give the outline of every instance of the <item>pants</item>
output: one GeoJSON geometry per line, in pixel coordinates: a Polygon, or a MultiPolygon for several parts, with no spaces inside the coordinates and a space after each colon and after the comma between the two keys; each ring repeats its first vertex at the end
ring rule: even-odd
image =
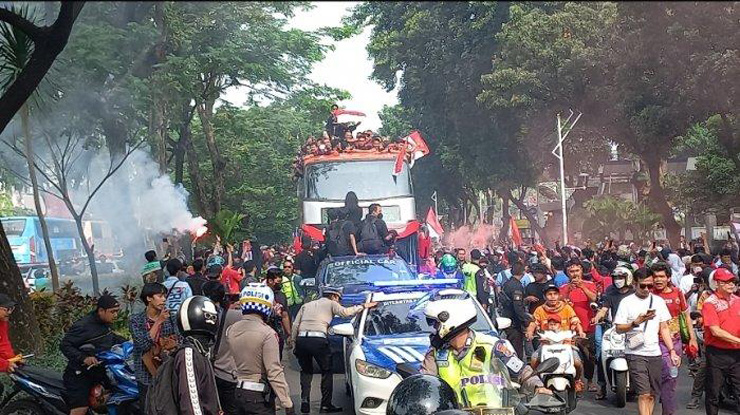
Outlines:
{"type": "Polygon", "coordinates": [[[588,333],[586,339],[578,339],[577,342],[578,349],[582,357],[584,372],[584,376],[588,382],[592,381],[596,367],[595,366],[595,333],[588,333]]]}
{"type": "Polygon", "coordinates": [[[523,329],[516,327],[510,327],[505,330],[506,338],[512,345],[517,354],[520,359],[526,359],[524,352],[524,338],[523,329]]]}
{"type": "Polygon", "coordinates": [[[221,404],[222,409],[225,415],[231,415],[236,413],[235,401],[236,383],[225,380],[220,378],[216,376],[215,377],[219,400],[221,404]]]}
{"type": "Polygon", "coordinates": [[[148,390],[149,386],[141,383],[137,382],[138,393],[139,399],[139,406],[142,411],[144,411],[146,407],[146,402],[148,390]]]}
{"type": "Polygon", "coordinates": [[[249,391],[236,388],[234,395],[234,410],[233,414],[238,415],[273,415],[276,413],[274,404],[270,404],[266,402],[261,392],[249,391]]]}
{"type": "MultiPolygon", "coordinates": [[[[707,415],[717,415],[719,412],[719,401],[720,391],[726,378],[732,385],[737,396],[740,389],[740,353],[736,350],[721,349],[711,346],[706,346],[706,360],[705,407],[707,415]]],[[[736,402],[736,413],[740,415],[740,402],[736,402]]]]}
{"type": "MultiPolygon", "coordinates": [[[[662,415],[672,415],[676,413],[676,389],[678,381],[678,378],[671,378],[670,371],[672,364],[670,357],[670,353],[661,340],[660,345],[662,356],[661,389],[661,393],[662,415]]],[[[680,338],[676,339],[673,339],[674,347],[676,351],[682,350],[682,343],[680,338]]]]}
{"type": "Polygon", "coordinates": [[[299,337],[296,339],[295,352],[301,370],[300,374],[301,394],[301,398],[302,402],[310,402],[311,383],[313,375],[313,360],[315,360],[319,367],[321,372],[321,406],[330,406],[332,401],[333,387],[332,359],[328,339],[313,337],[299,337]]]}
{"type": "Polygon", "coordinates": [[[701,398],[704,391],[706,380],[706,360],[705,356],[703,356],[697,360],[699,360],[699,366],[694,375],[691,396],[694,398],[701,398]]]}

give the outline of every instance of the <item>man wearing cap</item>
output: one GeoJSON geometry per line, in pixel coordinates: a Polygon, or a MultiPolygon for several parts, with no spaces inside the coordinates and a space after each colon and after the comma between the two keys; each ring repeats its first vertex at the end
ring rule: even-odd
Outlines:
{"type": "Polygon", "coordinates": [[[126,339],[114,333],[111,327],[121,307],[115,297],[106,294],[99,298],[95,310],[73,323],[62,339],[60,345],[61,352],[69,360],[63,375],[66,402],[71,409],[70,415],[83,415],[87,413],[89,393],[94,384],[107,383],[105,368],[101,366],[95,356],[99,352],[109,350],[112,346],[126,341],[126,339]],[[90,344],[95,347],[95,354],[91,355],[80,350],[81,345],[90,344]]]}
{"type": "Polygon", "coordinates": [[[291,336],[295,345],[295,353],[301,369],[300,375],[301,393],[301,413],[310,413],[310,392],[313,373],[313,359],[317,362],[322,373],[321,388],[322,395],[320,413],[336,413],[341,412],[343,408],[335,407],[331,402],[333,390],[332,361],[328,338],[328,327],[335,315],[347,318],[355,315],[367,308],[376,307],[377,302],[370,302],[345,308],[340,303],[342,294],[341,290],[330,287],[324,287],[322,292],[323,298],[304,304],[299,311],[293,324],[291,336]]]}
{"type": "MultiPolygon", "coordinates": [[[[716,415],[719,411],[719,393],[725,378],[731,381],[735,392],[740,391],[740,317],[740,298],[735,293],[737,285],[737,279],[732,272],[724,268],[718,268],[713,274],[712,278],[716,284],[715,292],[703,303],[702,312],[706,350],[705,406],[707,415],[716,415]]],[[[738,402],[736,411],[740,411],[740,402],[738,402]]]]}
{"type": "Polygon", "coordinates": [[[0,294],[0,372],[5,372],[10,373],[14,372],[16,366],[20,361],[19,357],[15,355],[9,337],[9,319],[16,305],[14,301],[6,294],[0,294]]]}

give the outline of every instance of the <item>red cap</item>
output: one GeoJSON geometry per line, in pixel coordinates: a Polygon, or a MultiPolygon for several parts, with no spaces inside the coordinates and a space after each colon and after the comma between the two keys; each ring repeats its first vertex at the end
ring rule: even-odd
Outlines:
{"type": "Polygon", "coordinates": [[[714,271],[713,279],[716,281],[721,281],[725,282],[728,281],[732,281],[736,279],[735,275],[730,271],[725,268],[718,268],[718,269],[714,271]]]}

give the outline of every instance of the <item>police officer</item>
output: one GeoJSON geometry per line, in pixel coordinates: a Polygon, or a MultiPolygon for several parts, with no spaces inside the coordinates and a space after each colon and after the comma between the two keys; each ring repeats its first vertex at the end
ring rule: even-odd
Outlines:
{"type": "Polygon", "coordinates": [[[476,393],[477,386],[466,381],[475,376],[489,374],[492,367],[490,362],[497,357],[507,368],[512,378],[516,378],[525,388],[534,389],[539,393],[550,394],[538,377],[533,375],[533,369],[518,358],[509,342],[483,333],[476,332],[469,327],[477,321],[477,309],[471,296],[463,291],[455,290],[455,292],[440,293],[428,303],[424,311],[427,320],[435,331],[430,338],[431,346],[422,363],[422,373],[438,376],[450,385],[457,395],[458,401],[462,407],[473,407],[486,403],[485,386],[481,385],[480,393],[476,393]],[[463,387],[467,393],[463,394],[463,387]]]}
{"type": "Polygon", "coordinates": [[[262,415],[275,414],[275,407],[266,396],[271,388],[284,407],[287,415],[295,414],[288,386],[280,359],[277,334],[267,323],[267,318],[271,315],[274,299],[273,289],[261,283],[250,283],[240,292],[240,300],[243,318],[229,326],[225,333],[225,338],[228,349],[236,352],[232,353],[235,363],[236,387],[234,407],[238,415],[262,415]]]}
{"type": "Polygon", "coordinates": [[[501,315],[512,320],[511,326],[505,330],[507,338],[514,348],[518,356],[524,357],[524,339],[523,334],[527,327],[531,319],[527,313],[525,302],[525,290],[521,281],[524,275],[525,267],[521,262],[517,262],[512,265],[512,277],[503,285],[500,299],[502,310],[501,315]]]}
{"type": "Polygon", "coordinates": [[[341,412],[342,408],[333,406],[331,402],[333,390],[332,365],[331,353],[328,338],[328,326],[335,315],[346,318],[357,314],[368,308],[376,306],[377,302],[368,302],[363,304],[345,308],[340,305],[342,293],[340,289],[329,287],[323,287],[323,298],[304,304],[299,311],[292,328],[292,338],[294,339],[295,349],[294,353],[298,360],[301,371],[300,375],[301,393],[301,413],[310,413],[310,393],[313,370],[312,360],[316,360],[322,373],[321,388],[322,395],[320,413],[336,413],[341,412]]]}

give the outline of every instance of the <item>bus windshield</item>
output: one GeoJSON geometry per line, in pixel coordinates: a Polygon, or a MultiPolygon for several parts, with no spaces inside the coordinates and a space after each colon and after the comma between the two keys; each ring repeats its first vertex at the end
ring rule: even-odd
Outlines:
{"type": "Polygon", "coordinates": [[[383,198],[411,196],[412,192],[408,165],[405,164],[400,174],[394,179],[393,174],[394,160],[373,160],[371,161],[352,161],[319,163],[307,166],[305,173],[305,198],[311,200],[344,200],[348,188],[353,190],[360,200],[383,199],[383,198]]]}

